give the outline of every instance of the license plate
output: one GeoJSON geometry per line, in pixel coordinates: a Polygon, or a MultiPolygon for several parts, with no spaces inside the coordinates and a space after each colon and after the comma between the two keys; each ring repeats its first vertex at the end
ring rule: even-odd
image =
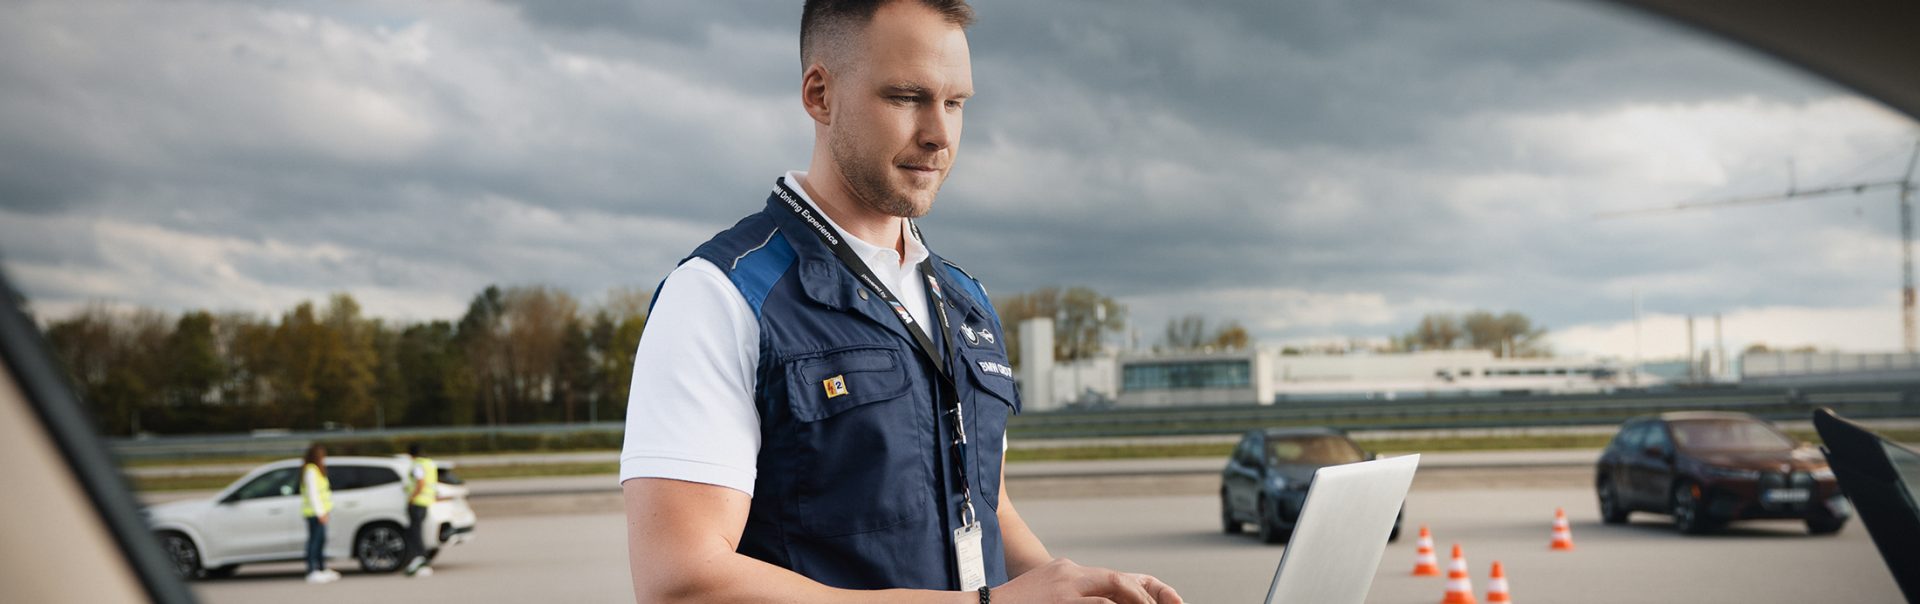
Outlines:
{"type": "Polygon", "coordinates": [[[1761,499],[1768,503],[1803,503],[1809,500],[1810,495],[1807,489],[1772,489],[1764,492],[1761,499]]]}

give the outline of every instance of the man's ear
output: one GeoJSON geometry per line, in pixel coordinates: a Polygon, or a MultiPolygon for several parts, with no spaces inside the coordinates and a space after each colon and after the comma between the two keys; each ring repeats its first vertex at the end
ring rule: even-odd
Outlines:
{"type": "Polygon", "coordinates": [[[830,92],[832,81],[832,75],[821,63],[813,63],[803,72],[801,98],[804,108],[811,117],[821,125],[831,125],[830,92]]]}

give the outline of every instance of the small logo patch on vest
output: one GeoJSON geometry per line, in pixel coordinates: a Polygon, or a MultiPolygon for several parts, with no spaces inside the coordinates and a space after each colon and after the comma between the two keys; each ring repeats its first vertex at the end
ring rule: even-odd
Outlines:
{"type": "Polygon", "coordinates": [[[839,396],[848,394],[848,392],[843,375],[837,375],[823,381],[823,386],[829,399],[839,396]]]}
{"type": "Polygon", "coordinates": [[[904,323],[910,325],[914,324],[914,319],[905,306],[897,302],[889,302],[892,308],[902,321],[904,323]]]}

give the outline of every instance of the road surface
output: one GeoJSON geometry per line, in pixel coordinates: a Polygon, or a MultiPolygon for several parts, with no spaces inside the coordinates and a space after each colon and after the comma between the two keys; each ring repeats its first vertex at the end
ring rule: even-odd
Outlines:
{"type": "MultiPolygon", "coordinates": [[[[1835,537],[1810,537],[1798,522],[1739,523],[1723,535],[1687,538],[1673,532],[1663,516],[1637,515],[1628,527],[1599,524],[1589,487],[1590,470],[1518,468],[1424,474],[1408,498],[1405,538],[1388,547],[1368,601],[1384,604],[1433,604],[1443,597],[1445,579],[1411,577],[1416,527],[1425,522],[1434,531],[1443,566],[1450,543],[1462,543],[1482,602],[1491,561],[1504,563],[1516,601],[1616,604],[1646,602],[1801,602],[1898,603],[1902,597],[1857,520],[1835,537]],[[1571,552],[1548,551],[1554,507],[1568,511],[1577,548],[1571,552]]],[[[445,552],[430,579],[363,575],[344,562],[345,579],[330,585],[306,586],[298,563],[244,567],[236,578],[195,583],[196,592],[208,603],[273,602],[609,602],[630,601],[622,516],[612,511],[618,495],[577,494],[548,499],[588,498],[585,502],[499,508],[490,516],[483,509],[476,541],[445,552]]],[[[1217,503],[1206,477],[1167,476],[1170,495],[1121,495],[1112,487],[1058,490],[1020,502],[1021,511],[1055,553],[1078,562],[1156,574],[1193,602],[1259,602],[1283,550],[1245,535],[1225,536],[1218,527],[1217,503]]]]}

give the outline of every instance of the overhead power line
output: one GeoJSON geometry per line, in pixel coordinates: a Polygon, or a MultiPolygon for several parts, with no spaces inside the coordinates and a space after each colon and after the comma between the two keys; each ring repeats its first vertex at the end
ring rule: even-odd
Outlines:
{"type": "Polygon", "coordinates": [[[1685,201],[1666,206],[1604,212],[1595,215],[1596,219],[1610,219],[1652,214],[1660,214],[1787,202],[1808,198],[1840,194],[1860,194],[1874,190],[1894,188],[1899,190],[1898,202],[1902,248],[1902,313],[1903,343],[1906,353],[1916,352],[1916,299],[1913,260],[1913,212],[1911,198],[1917,187],[1913,180],[1916,165],[1920,165],[1920,140],[1916,140],[1908,161],[1905,174],[1898,180],[1860,182],[1825,186],[1801,190],[1791,182],[1785,193],[1730,198],[1707,201],[1685,201]]]}

